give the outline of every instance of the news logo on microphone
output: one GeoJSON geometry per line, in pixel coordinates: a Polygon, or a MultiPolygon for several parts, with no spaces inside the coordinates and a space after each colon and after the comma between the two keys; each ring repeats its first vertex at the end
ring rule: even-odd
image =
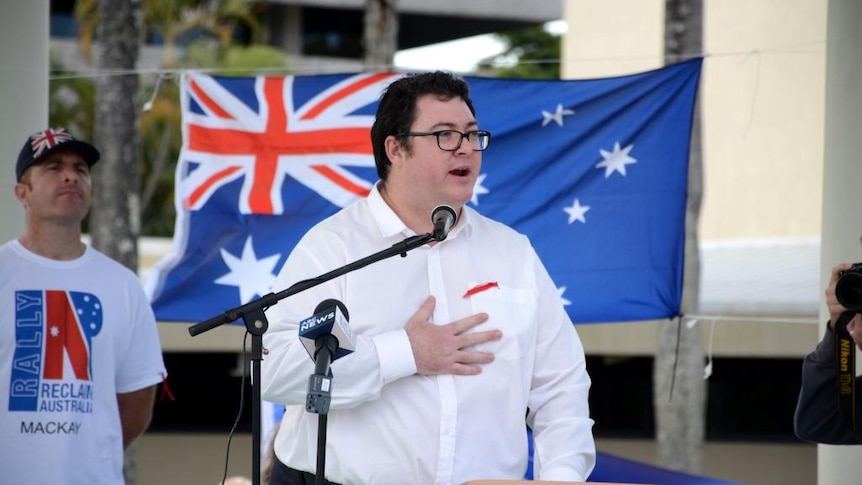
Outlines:
{"type": "Polygon", "coordinates": [[[343,305],[331,304],[311,316],[299,322],[299,337],[310,357],[314,360],[316,349],[315,342],[318,337],[328,334],[333,335],[338,341],[338,347],[332,357],[332,362],[351,353],[355,350],[355,337],[349,324],[346,312],[342,309],[343,305]]]}

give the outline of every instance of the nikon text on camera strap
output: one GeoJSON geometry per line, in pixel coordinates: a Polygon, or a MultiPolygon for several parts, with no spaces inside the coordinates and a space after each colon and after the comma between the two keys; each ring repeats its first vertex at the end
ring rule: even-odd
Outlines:
{"type": "Polygon", "coordinates": [[[856,390],[855,342],[846,327],[849,322],[856,314],[855,312],[843,312],[834,326],[835,330],[835,359],[837,366],[837,377],[839,408],[842,416],[850,428],[857,433],[862,433],[862,423],[857,415],[856,390]]]}

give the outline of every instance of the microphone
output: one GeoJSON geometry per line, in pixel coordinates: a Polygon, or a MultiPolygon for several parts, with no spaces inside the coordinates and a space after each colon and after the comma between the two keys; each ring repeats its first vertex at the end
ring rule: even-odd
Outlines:
{"type": "Polygon", "coordinates": [[[330,347],[331,361],[334,361],[351,353],[355,350],[355,337],[349,324],[349,314],[344,304],[337,299],[327,299],[316,306],[315,314],[299,323],[299,338],[311,358],[315,360],[322,349],[330,347]]]}
{"type": "Polygon", "coordinates": [[[439,242],[445,240],[451,228],[455,225],[457,218],[456,212],[452,207],[445,205],[439,205],[432,210],[431,219],[434,227],[432,234],[435,240],[439,242]]]}
{"type": "Polygon", "coordinates": [[[355,337],[348,323],[349,316],[346,308],[343,303],[335,299],[328,299],[318,304],[314,314],[299,323],[299,338],[309,355],[315,361],[315,372],[309,377],[306,404],[306,410],[318,414],[324,415],[328,413],[331,400],[331,384],[332,374],[330,368],[332,362],[351,353],[355,350],[355,337]]]}

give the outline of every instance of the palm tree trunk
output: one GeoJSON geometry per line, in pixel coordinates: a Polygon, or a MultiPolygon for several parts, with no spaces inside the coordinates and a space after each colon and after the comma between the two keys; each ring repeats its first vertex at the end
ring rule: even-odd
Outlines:
{"type": "MultiPolygon", "coordinates": [[[[666,468],[694,473],[703,472],[703,449],[705,430],[706,383],[703,376],[704,358],[700,326],[687,327],[681,319],[660,326],[654,365],[654,401],[656,421],[657,463],[666,468]]],[[[697,230],[702,196],[702,163],[699,107],[695,106],[690,149],[686,219],[685,263],[682,308],[684,315],[697,313],[700,267],[697,230]]],[[[671,64],[702,53],[702,0],[666,0],[665,17],[665,64],[671,64]]]]}
{"type": "Polygon", "coordinates": [[[366,70],[379,70],[391,68],[397,47],[398,22],[397,7],[397,0],[366,0],[365,4],[364,33],[364,39],[365,53],[364,62],[366,70]]]}
{"type": "MultiPolygon", "coordinates": [[[[97,66],[100,75],[97,82],[95,141],[101,150],[102,162],[93,170],[94,186],[93,204],[90,216],[90,231],[94,247],[136,272],[138,264],[139,200],[139,183],[137,121],[138,78],[135,72],[139,49],[140,3],[136,0],[100,0],[98,33],[99,51],[97,66]]],[[[124,474],[127,485],[136,484],[136,448],[133,444],[125,453],[124,474]]]]}

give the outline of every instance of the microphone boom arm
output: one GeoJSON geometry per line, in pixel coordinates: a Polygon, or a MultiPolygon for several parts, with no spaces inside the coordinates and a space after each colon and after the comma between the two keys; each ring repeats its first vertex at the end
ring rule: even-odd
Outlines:
{"type": "MultiPolygon", "coordinates": [[[[195,336],[227,323],[230,323],[258,309],[264,310],[276,304],[282,299],[321,284],[334,278],[364,267],[378,261],[398,255],[405,257],[408,251],[422,246],[435,239],[433,235],[429,233],[407,238],[383,250],[311,279],[300,281],[288,288],[277,293],[270,293],[238,307],[226,311],[221,314],[189,327],[190,336],[195,336]]],[[[254,335],[258,329],[249,328],[249,332],[254,335]]]]}

